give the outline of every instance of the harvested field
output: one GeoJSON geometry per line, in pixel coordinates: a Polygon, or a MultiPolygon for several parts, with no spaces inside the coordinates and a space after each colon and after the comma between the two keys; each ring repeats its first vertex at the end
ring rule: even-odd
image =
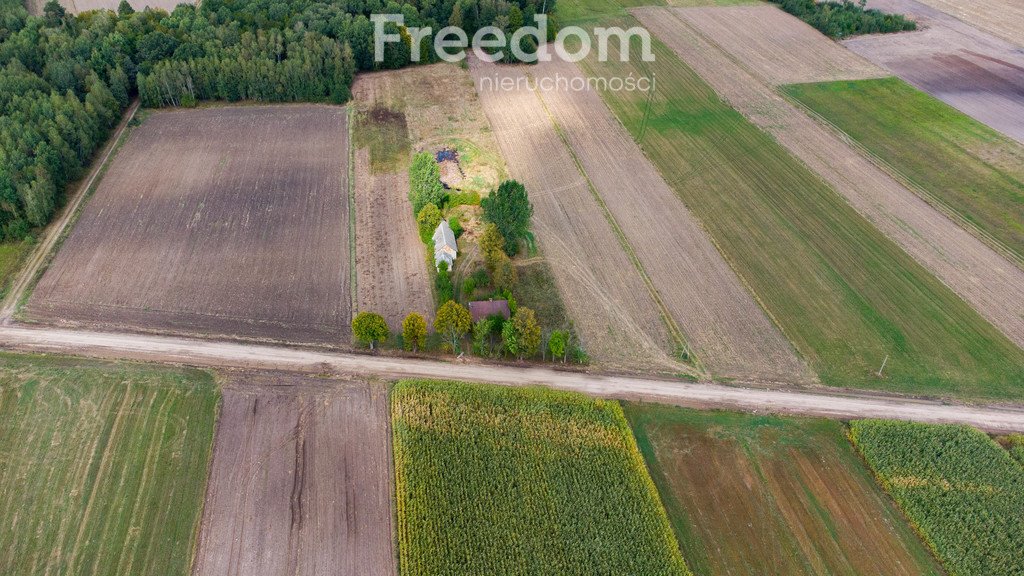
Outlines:
{"type": "Polygon", "coordinates": [[[194,576],[241,574],[248,576],[335,575],[395,575],[387,395],[386,386],[272,374],[233,374],[223,390],[224,399],[217,430],[194,576]]]}
{"type": "Polygon", "coordinates": [[[1024,48],[1024,5],[1017,0],[922,0],[923,3],[942,11],[978,28],[1024,48]]]}
{"type": "MultiPolygon", "coordinates": [[[[778,141],[850,202],[859,212],[970,304],[1017,345],[1024,346],[1024,272],[930,203],[893,178],[849,142],[848,138],[817,122],[800,109],[783,99],[767,82],[756,61],[741,67],[741,54],[724,52],[707,36],[687,26],[708,10],[679,10],[680,21],[639,12],[640,19],[671,46],[735,108],[778,141]]],[[[943,157],[935,148],[919,148],[934,135],[938,121],[931,114],[915,115],[913,106],[882,115],[884,107],[899,108],[904,98],[883,98],[884,92],[863,99],[868,108],[878,105],[879,111],[841,102],[834,109],[859,131],[868,126],[889,127],[909,123],[897,130],[894,144],[874,152],[891,163],[906,155],[928,166],[914,172],[924,180],[948,177],[951,165],[963,173],[985,175],[988,182],[1003,191],[996,199],[968,199],[968,204],[980,205],[999,222],[1015,209],[1006,175],[986,166],[970,171],[964,166],[979,164],[977,158],[943,157]],[[898,135],[921,131],[910,142],[898,135]]],[[[989,137],[972,140],[973,147],[988,157],[1012,158],[1013,146],[993,133],[989,137]]],[[[872,86],[900,82],[894,78],[847,83],[839,81],[828,86],[872,86]]],[[[967,178],[963,188],[980,188],[978,179],[967,178]]],[[[958,186],[946,193],[964,199],[958,186]]],[[[797,85],[786,90],[806,90],[815,85],[797,85]]],[[[831,95],[830,105],[840,102],[840,95],[831,95]]],[[[984,222],[972,215],[971,222],[984,222]]],[[[785,17],[798,22],[794,17],[780,12],[785,17]]],[[[735,26],[747,25],[739,19],[735,26]]]]}
{"type": "Polygon", "coordinates": [[[840,422],[714,412],[702,412],[659,406],[627,404],[624,408],[652,476],[660,491],[684,555],[695,572],[706,576],[782,574],[789,576],[825,574],[840,575],[936,575],[943,574],[908,525],[877,486],[846,438],[844,427],[840,422]]]}
{"type": "MultiPolygon", "coordinates": [[[[913,0],[871,0],[869,6],[909,14],[923,29],[917,32],[858,37],[842,42],[846,47],[977,120],[1019,141],[1024,143],[1024,52],[1020,46],[992,36],[939,11],[913,0]]],[[[977,2],[970,0],[962,5],[989,5],[988,9],[1003,22],[1013,21],[1012,11],[996,8],[993,1],[977,2]]],[[[1016,31],[1018,44],[1024,43],[1024,15],[1016,31]]],[[[950,3],[943,0],[930,0],[935,4],[950,3]]],[[[1024,14],[1024,6],[1014,8],[1019,13],[1024,14]]]]}
{"type": "Polygon", "coordinates": [[[220,394],[209,372],[38,356],[1,355],[0,360],[0,574],[21,576],[50,574],[99,575],[122,574],[186,576],[191,569],[220,394]]]}
{"type": "MultiPolygon", "coordinates": [[[[613,53],[605,63],[592,58],[583,61],[586,72],[597,77],[657,75],[657,90],[652,94],[610,90],[600,93],[669,184],[704,225],[727,260],[825,384],[926,394],[1001,397],[1019,397],[1024,371],[1024,353],[852,208],[847,199],[834,191],[774,139],[722,101],[721,97],[661,42],[654,41],[655,62],[642,63],[638,55],[623,63],[613,53]],[[881,378],[876,374],[884,361],[886,365],[881,378]]],[[[664,38],[685,54],[687,37],[669,20],[664,38]]],[[[629,27],[637,23],[629,17],[608,19],[601,24],[629,27]]],[[[652,8],[651,18],[665,20],[665,15],[652,8]]]]}
{"type": "Polygon", "coordinates": [[[618,403],[543,388],[521,389],[450,382],[402,381],[395,386],[391,398],[400,562],[402,576],[469,574],[557,574],[561,575],[626,574],[668,576],[689,574],[660,502],[618,403]]]}
{"type": "Polygon", "coordinates": [[[526,185],[534,210],[533,224],[540,246],[549,259],[556,283],[588,353],[597,362],[608,367],[631,368],[676,369],[667,353],[674,345],[649,290],[604,214],[542,105],[539,96],[526,86],[527,75],[524,67],[497,66],[473,60],[470,64],[480,98],[513,177],[526,185]],[[514,90],[499,90],[500,83],[507,78],[515,85],[514,90]]]}
{"type": "Polygon", "coordinates": [[[357,311],[372,311],[382,315],[393,332],[400,331],[402,321],[409,312],[416,312],[424,316],[430,325],[435,311],[425,249],[418,235],[418,230],[408,198],[408,172],[372,174],[370,169],[369,150],[356,150],[355,165],[356,192],[355,196],[357,296],[356,301],[357,311]]]}
{"type": "MultiPolygon", "coordinates": [[[[671,318],[683,333],[690,348],[714,376],[771,381],[801,382],[814,379],[787,341],[759,307],[714,246],[701,225],[662,178],[619,122],[613,117],[595,90],[576,91],[554,88],[540,91],[542,99],[597,193],[646,272],[671,318]]],[[[571,79],[582,77],[576,65],[556,59],[530,68],[542,86],[556,86],[555,77],[571,79]]]]}
{"type": "Polygon", "coordinates": [[[299,105],[230,107],[152,113],[123,146],[54,261],[36,287],[25,310],[28,319],[203,334],[318,343],[343,343],[349,338],[350,311],[346,109],[337,107],[299,105]]]}
{"type": "Polygon", "coordinates": [[[763,80],[772,85],[834,80],[873,78],[888,75],[885,71],[834,42],[809,25],[772,5],[761,4],[749,6],[698,8],[682,12],[689,23],[702,34],[713,41],[738,61],[743,63],[763,80]]]}

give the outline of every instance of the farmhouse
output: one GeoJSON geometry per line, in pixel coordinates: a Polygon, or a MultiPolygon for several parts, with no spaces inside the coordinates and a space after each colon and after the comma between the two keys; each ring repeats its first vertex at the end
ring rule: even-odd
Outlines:
{"type": "Polygon", "coordinates": [[[494,315],[499,315],[508,320],[511,315],[510,308],[507,300],[500,300],[474,301],[467,304],[474,323],[494,315]]]}
{"type": "Polygon", "coordinates": [[[442,220],[436,229],[433,236],[435,266],[440,269],[441,262],[445,262],[450,271],[458,253],[456,239],[452,230],[446,221],[442,220]]]}

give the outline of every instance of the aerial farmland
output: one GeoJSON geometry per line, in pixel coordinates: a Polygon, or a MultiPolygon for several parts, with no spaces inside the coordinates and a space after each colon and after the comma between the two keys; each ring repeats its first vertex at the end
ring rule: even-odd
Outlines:
{"type": "Polygon", "coordinates": [[[750,575],[1020,576],[1024,569],[1024,8],[1012,0],[478,0],[380,3],[238,1],[0,0],[0,575],[139,575],[151,576],[750,575]]]}

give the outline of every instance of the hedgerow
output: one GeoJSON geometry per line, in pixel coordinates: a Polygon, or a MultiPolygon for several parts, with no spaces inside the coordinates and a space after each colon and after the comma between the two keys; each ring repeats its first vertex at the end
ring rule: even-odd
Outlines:
{"type": "Polygon", "coordinates": [[[448,574],[588,574],[689,575],[654,485],[648,475],[620,406],[616,402],[591,399],[577,394],[540,389],[518,389],[445,382],[402,381],[391,392],[400,569],[404,576],[448,574]]]}
{"type": "Polygon", "coordinates": [[[962,576],[1007,576],[1024,574],[1024,469],[1000,446],[985,434],[971,427],[871,420],[852,422],[850,435],[883,486],[893,497],[929,546],[951,574],[962,576]]]}

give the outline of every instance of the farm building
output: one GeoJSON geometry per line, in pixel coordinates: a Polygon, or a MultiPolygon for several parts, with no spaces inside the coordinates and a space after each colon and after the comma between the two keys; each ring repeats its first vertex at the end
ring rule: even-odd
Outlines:
{"type": "Polygon", "coordinates": [[[435,266],[439,269],[442,261],[447,263],[448,269],[451,270],[458,253],[456,238],[452,230],[447,222],[442,220],[436,229],[433,236],[435,266]]]}
{"type": "Polygon", "coordinates": [[[510,308],[507,300],[500,300],[474,301],[467,304],[474,324],[478,321],[498,314],[508,321],[511,315],[510,308]]]}

